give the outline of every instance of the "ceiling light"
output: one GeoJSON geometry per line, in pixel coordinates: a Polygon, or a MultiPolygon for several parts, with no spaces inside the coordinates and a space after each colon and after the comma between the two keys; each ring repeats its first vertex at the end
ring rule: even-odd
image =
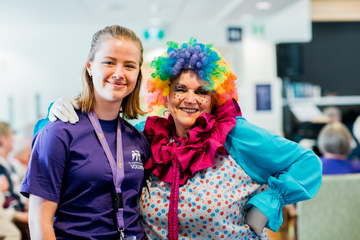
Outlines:
{"type": "Polygon", "coordinates": [[[260,1],[262,2],[257,2],[255,6],[257,9],[262,10],[267,10],[271,8],[272,6],[272,4],[270,2],[266,1],[260,1]]]}

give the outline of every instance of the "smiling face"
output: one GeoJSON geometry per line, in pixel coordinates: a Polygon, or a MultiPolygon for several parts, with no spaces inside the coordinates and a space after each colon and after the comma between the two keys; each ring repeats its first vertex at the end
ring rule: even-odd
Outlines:
{"type": "Polygon", "coordinates": [[[173,116],[176,127],[177,136],[181,137],[185,137],[188,130],[192,128],[197,118],[203,113],[210,113],[212,109],[212,98],[209,92],[204,87],[209,83],[199,78],[197,74],[192,71],[184,71],[177,79],[172,82],[171,87],[170,93],[168,97],[168,108],[172,116],[173,116]]]}
{"type": "Polygon", "coordinates": [[[92,61],[87,61],[86,67],[89,74],[92,78],[94,88],[94,92],[96,101],[104,101],[117,102],[121,104],[122,100],[134,90],[140,70],[140,61],[141,53],[137,44],[131,40],[112,38],[110,39],[104,39],[99,46],[92,61]]]}

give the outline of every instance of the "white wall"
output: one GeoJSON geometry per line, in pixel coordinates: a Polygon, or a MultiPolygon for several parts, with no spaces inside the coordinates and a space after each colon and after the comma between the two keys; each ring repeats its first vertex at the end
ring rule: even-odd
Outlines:
{"type": "MultiPolygon", "coordinates": [[[[75,97],[79,92],[81,71],[90,46],[91,37],[94,32],[102,27],[94,24],[88,25],[75,26],[64,25],[48,26],[44,23],[44,26],[35,28],[24,27],[0,27],[0,120],[11,121],[14,129],[19,129],[38,118],[35,107],[35,94],[39,95],[41,100],[40,105],[40,115],[45,115],[49,103],[58,97],[75,97]],[[13,119],[10,119],[10,110],[8,106],[9,98],[13,98],[13,119]]],[[[239,19],[239,25],[243,24],[244,34],[242,42],[234,44],[227,43],[226,36],[227,23],[223,23],[218,26],[209,26],[203,21],[203,27],[195,26],[188,26],[184,28],[184,33],[173,34],[173,40],[180,41],[186,41],[193,36],[204,42],[213,43],[222,50],[225,57],[231,65],[238,78],[238,85],[241,107],[246,118],[253,122],[274,132],[281,133],[281,109],[280,82],[276,76],[275,42],[282,41],[308,41],[311,33],[309,0],[301,0],[295,4],[285,9],[274,17],[262,21],[241,23],[239,19]],[[270,83],[272,87],[272,111],[266,112],[257,112],[255,108],[255,87],[256,83],[270,83]],[[252,31],[254,24],[262,24],[265,31],[261,34],[257,34],[252,31]]]]}
{"type": "Polygon", "coordinates": [[[238,51],[237,57],[241,59],[235,66],[235,72],[238,72],[239,83],[239,102],[243,111],[244,116],[250,121],[274,133],[283,134],[282,125],[282,98],[281,94],[282,84],[281,80],[277,77],[276,68],[276,43],[281,42],[304,42],[311,40],[310,0],[301,0],[284,9],[280,12],[266,19],[253,21],[248,21],[243,24],[244,36],[238,51]],[[272,111],[256,111],[256,84],[271,84],[271,95],[272,111]]]}
{"type": "Polygon", "coordinates": [[[240,80],[239,97],[239,102],[242,108],[244,116],[250,121],[271,131],[278,134],[282,133],[282,124],[281,93],[280,95],[281,85],[280,81],[276,75],[276,57],[274,44],[265,40],[265,39],[250,34],[245,36],[243,42],[243,53],[241,56],[243,60],[243,64],[242,67],[244,71],[240,80]],[[271,111],[256,111],[256,84],[271,84],[271,111]]]}
{"type": "Polygon", "coordinates": [[[12,120],[12,125],[16,130],[29,123],[37,120],[35,105],[35,95],[38,94],[41,100],[40,105],[41,115],[45,114],[49,103],[60,96],[73,97],[78,94],[80,86],[80,74],[90,45],[90,41],[93,31],[88,29],[65,26],[59,26],[55,28],[29,28],[2,29],[1,35],[6,37],[0,38],[0,83],[0,119],[7,121],[12,120]],[[13,98],[13,119],[9,116],[8,99],[13,98]]]}
{"type": "Polygon", "coordinates": [[[306,42],[310,41],[312,37],[311,16],[311,1],[307,0],[300,0],[291,5],[274,15],[268,18],[265,25],[266,29],[266,39],[270,41],[275,43],[286,42],[306,42]]]}

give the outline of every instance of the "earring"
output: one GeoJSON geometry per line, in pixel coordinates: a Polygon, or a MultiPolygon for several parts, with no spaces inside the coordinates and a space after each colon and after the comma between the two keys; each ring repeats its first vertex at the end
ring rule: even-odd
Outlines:
{"type": "Polygon", "coordinates": [[[167,109],[165,110],[164,110],[162,114],[164,117],[168,117],[170,115],[170,111],[167,109]]]}

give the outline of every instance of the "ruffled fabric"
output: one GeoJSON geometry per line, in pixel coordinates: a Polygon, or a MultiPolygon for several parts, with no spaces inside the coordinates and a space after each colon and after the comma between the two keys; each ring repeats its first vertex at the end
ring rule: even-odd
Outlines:
{"type": "Polygon", "coordinates": [[[241,112],[237,103],[234,99],[230,99],[224,104],[217,108],[214,114],[204,113],[197,118],[192,129],[187,132],[187,137],[176,137],[176,127],[171,114],[167,119],[158,117],[148,117],[145,126],[144,132],[150,142],[152,155],[145,165],[145,170],[149,170],[162,181],[171,184],[170,202],[168,216],[168,231],[167,238],[170,240],[178,240],[178,210],[179,186],[186,183],[189,178],[193,177],[196,172],[210,167],[214,165],[215,154],[219,152],[227,155],[227,151],[224,146],[227,135],[236,123],[235,116],[241,116],[241,112]]]}
{"type": "Polygon", "coordinates": [[[174,179],[175,161],[179,163],[180,174],[179,179],[179,184],[185,184],[187,180],[193,176],[196,172],[214,165],[215,154],[218,152],[228,155],[224,145],[228,133],[236,124],[235,116],[241,116],[240,108],[234,99],[231,99],[216,109],[215,114],[204,113],[199,116],[196,121],[193,128],[187,133],[187,138],[180,138],[176,136],[175,124],[171,114],[167,119],[159,117],[148,117],[145,126],[144,132],[148,139],[151,145],[151,151],[152,155],[145,165],[145,169],[149,170],[163,182],[172,183],[174,179]]]}

